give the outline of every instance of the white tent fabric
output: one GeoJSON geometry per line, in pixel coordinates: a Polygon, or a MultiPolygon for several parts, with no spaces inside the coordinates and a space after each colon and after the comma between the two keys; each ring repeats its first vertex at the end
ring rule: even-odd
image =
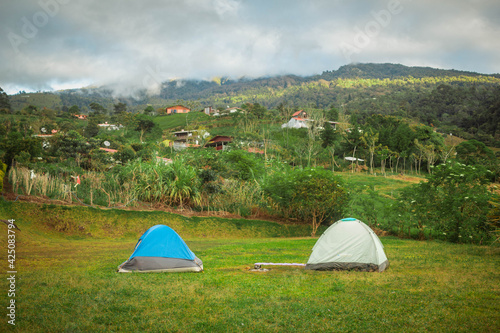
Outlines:
{"type": "Polygon", "coordinates": [[[310,257],[306,265],[306,269],[319,270],[351,270],[374,271],[382,272],[390,265],[384,251],[382,243],[372,229],[368,227],[365,223],[353,218],[347,218],[336,222],[327,229],[318,240],[314,246],[310,257]]]}

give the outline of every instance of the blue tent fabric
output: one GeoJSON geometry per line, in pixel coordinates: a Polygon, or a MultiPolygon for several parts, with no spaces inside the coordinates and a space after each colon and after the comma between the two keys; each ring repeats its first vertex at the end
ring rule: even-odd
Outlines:
{"type": "Polygon", "coordinates": [[[134,251],[130,258],[131,259],[138,256],[145,257],[158,257],[173,258],[194,260],[195,255],[188,247],[181,237],[170,227],[163,225],[157,225],[152,227],[142,235],[138,242],[134,251]]]}
{"type": "Polygon", "coordinates": [[[130,272],[134,271],[143,272],[182,272],[191,271],[198,272],[203,270],[203,263],[189,248],[180,236],[170,227],[163,225],[156,225],[147,230],[139,239],[132,254],[129,259],[118,267],[118,272],[130,272]]]}

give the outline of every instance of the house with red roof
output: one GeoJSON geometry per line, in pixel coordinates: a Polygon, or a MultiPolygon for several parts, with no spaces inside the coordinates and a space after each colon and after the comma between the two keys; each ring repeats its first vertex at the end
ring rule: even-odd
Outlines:
{"type": "Polygon", "coordinates": [[[310,119],[307,113],[303,110],[299,110],[293,114],[291,119],[286,123],[281,126],[283,128],[297,128],[295,129],[302,128],[308,128],[310,123],[310,122],[314,121],[310,119]]]}
{"type": "Polygon", "coordinates": [[[191,110],[188,108],[182,105],[174,105],[176,106],[167,107],[166,110],[166,114],[168,115],[180,113],[189,113],[191,110]]]}
{"type": "Polygon", "coordinates": [[[215,137],[208,141],[205,145],[205,147],[215,147],[217,151],[218,150],[224,150],[228,143],[232,142],[232,138],[228,136],[215,136],[215,137]]]}
{"type": "Polygon", "coordinates": [[[296,112],[292,115],[292,118],[297,118],[308,119],[308,115],[304,110],[300,110],[296,112]]]}
{"type": "Polygon", "coordinates": [[[119,150],[108,148],[99,148],[99,149],[109,153],[117,153],[118,151],[119,150]]]}

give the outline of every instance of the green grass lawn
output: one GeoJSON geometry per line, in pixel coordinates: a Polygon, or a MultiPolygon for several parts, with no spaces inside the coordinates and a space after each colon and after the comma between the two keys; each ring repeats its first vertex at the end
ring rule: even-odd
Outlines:
{"type": "Polygon", "coordinates": [[[188,129],[190,125],[197,124],[204,121],[207,122],[213,120],[207,115],[202,112],[190,112],[185,114],[176,114],[160,116],[154,118],[154,122],[159,125],[162,130],[175,129],[173,128],[181,127],[185,129],[188,129]]]}
{"type": "MultiPolygon", "coordinates": [[[[226,233],[220,240],[215,231],[223,220],[212,219],[204,238],[189,233],[186,224],[180,233],[195,253],[204,263],[205,273],[140,273],[118,274],[115,268],[129,257],[137,240],[136,232],[116,234],[113,238],[80,235],[76,232],[57,232],[44,222],[49,215],[61,217],[65,211],[47,208],[38,215],[32,214],[34,204],[0,204],[0,219],[15,218],[21,230],[16,233],[16,330],[20,332],[134,332],[138,331],[165,332],[491,332],[500,331],[500,252],[499,248],[431,242],[423,242],[387,237],[381,239],[391,266],[384,273],[307,271],[298,267],[273,267],[267,272],[252,272],[248,270],[256,262],[306,262],[317,238],[295,237],[260,238],[253,228],[247,228],[247,237],[229,237],[226,233]]],[[[128,228],[132,230],[131,221],[148,225],[160,221],[165,224],[194,223],[169,215],[148,215],[143,212],[106,211],[102,212],[77,210],[75,214],[93,214],[92,223],[112,224],[116,217],[129,221],[128,228]]],[[[10,331],[6,315],[8,285],[6,281],[7,259],[6,253],[1,263],[0,303],[3,309],[0,331],[10,331]]],[[[2,223],[0,229],[2,246],[6,249],[8,228],[2,223]]],[[[271,225],[255,221],[245,221],[249,226],[256,225],[267,230],[271,225]]]]}

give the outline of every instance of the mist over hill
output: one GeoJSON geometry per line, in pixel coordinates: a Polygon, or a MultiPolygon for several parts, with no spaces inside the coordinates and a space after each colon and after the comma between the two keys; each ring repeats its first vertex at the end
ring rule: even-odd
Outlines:
{"type": "Polygon", "coordinates": [[[429,125],[440,127],[441,131],[457,133],[466,138],[478,138],[487,143],[497,145],[500,140],[500,132],[498,128],[500,121],[500,76],[496,74],[492,75],[449,69],[449,70],[426,67],[411,67],[398,64],[359,63],[342,66],[336,70],[327,70],[320,74],[306,77],[294,75],[286,75],[256,78],[231,78],[217,77],[210,81],[190,80],[174,80],[162,83],[158,93],[150,94],[144,89],[139,89],[127,96],[117,95],[112,87],[97,87],[67,90],[55,92],[23,93],[9,96],[13,110],[20,110],[30,105],[58,110],[65,110],[74,105],[78,106],[83,113],[90,113],[89,103],[98,103],[108,110],[113,110],[113,105],[119,102],[127,104],[128,111],[141,113],[148,104],[156,109],[175,104],[186,104],[194,110],[200,110],[208,106],[223,108],[230,106],[240,106],[244,103],[257,103],[270,109],[283,105],[299,108],[316,108],[325,109],[333,106],[361,121],[367,116],[374,113],[404,117],[429,125]]]}

